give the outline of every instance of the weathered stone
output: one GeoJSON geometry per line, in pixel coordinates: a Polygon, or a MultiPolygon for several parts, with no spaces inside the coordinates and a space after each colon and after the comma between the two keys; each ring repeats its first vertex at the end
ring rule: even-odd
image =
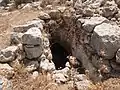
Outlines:
{"type": "Polygon", "coordinates": [[[84,74],[77,74],[79,75],[75,75],[74,77],[76,80],[77,81],[83,81],[88,79],[88,77],[84,74]]]}
{"type": "Polygon", "coordinates": [[[59,19],[61,18],[61,14],[59,10],[50,10],[49,13],[48,13],[53,20],[56,19],[54,20],[59,19]]]}
{"type": "Polygon", "coordinates": [[[10,46],[5,49],[1,50],[0,57],[0,62],[9,62],[15,60],[16,54],[18,50],[18,47],[16,46],[10,46]]]}
{"type": "Polygon", "coordinates": [[[22,43],[26,45],[26,44],[29,45],[41,45],[42,43],[42,34],[40,30],[40,29],[37,28],[37,27],[34,27],[30,28],[27,32],[26,31],[22,37],[22,43]]]}
{"type": "Polygon", "coordinates": [[[13,44],[17,44],[22,43],[22,39],[23,33],[12,32],[11,35],[11,43],[13,44]]]}
{"type": "Polygon", "coordinates": [[[44,21],[42,20],[32,20],[34,21],[30,21],[23,25],[13,26],[13,28],[14,32],[18,32],[23,33],[27,31],[29,29],[33,27],[37,27],[41,30],[43,30],[43,25],[44,21]]]}
{"type": "MultiPolygon", "coordinates": [[[[103,17],[91,17],[90,19],[78,19],[78,22],[80,22],[83,23],[82,26],[84,30],[86,30],[87,32],[92,32],[94,30],[95,26],[96,26],[104,22],[107,22],[108,20],[106,18],[103,17]]],[[[79,23],[78,23],[79,24],[79,23]]],[[[78,26],[79,26],[79,25],[78,26]]],[[[81,25],[80,26],[81,26],[81,25]]]]}
{"type": "Polygon", "coordinates": [[[26,55],[27,58],[29,59],[38,58],[42,53],[43,52],[42,47],[38,45],[39,46],[29,45],[25,45],[24,48],[26,55]]]}
{"type": "Polygon", "coordinates": [[[116,62],[119,63],[120,63],[120,50],[119,48],[116,54],[116,62]]]}
{"type": "Polygon", "coordinates": [[[7,4],[11,1],[7,0],[0,0],[0,6],[7,6],[7,4]]]}
{"type": "Polygon", "coordinates": [[[119,38],[120,34],[120,31],[119,33],[120,28],[118,26],[105,23],[102,24],[97,26],[96,26],[94,30],[93,34],[91,38],[91,45],[93,49],[95,49],[99,56],[101,56],[107,59],[111,59],[116,55],[114,54],[118,51],[117,50],[120,46],[119,47],[120,41],[120,36],[119,38]]]}
{"type": "Polygon", "coordinates": [[[117,14],[117,7],[115,6],[108,6],[110,7],[106,6],[108,7],[104,7],[102,11],[103,13],[102,12],[103,16],[107,17],[111,17],[115,15],[116,12],[117,14]]]}
{"type": "Polygon", "coordinates": [[[39,76],[39,75],[38,71],[34,71],[32,75],[32,78],[35,79],[39,76]]]}
{"type": "Polygon", "coordinates": [[[89,90],[91,85],[92,85],[92,82],[88,81],[90,80],[85,80],[83,81],[75,82],[77,90],[89,90]]]}
{"type": "Polygon", "coordinates": [[[87,17],[89,17],[93,16],[94,12],[95,11],[89,8],[85,8],[83,11],[83,15],[87,17]]]}
{"type": "Polygon", "coordinates": [[[46,71],[50,71],[48,72],[55,70],[55,66],[53,62],[49,62],[49,60],[48,59],[44,59],[42,60],[41,60],[40,64],[40,68],[46,71]]]}
{"type": "Polygon", "coordinates": [[[37,69],[38,69],[39,65],[38,61],[31,61],[27,63],[26,63],[25,67],[26,65],[25,69],[26,71],[31,72],[37,69]]]}
{"type": "Polygon", "coordinates": [[[44,38],[43,40],[43,44],[44,48],[49,48],[50,44],[49,39],[48,38],[44,38]]]}
{"type": "Polygon", "coordinates": [[[56,83],[60,83],[58,84],[63,83],[67,82],[67,79],[64,74],[60,73],[53,74],[53,77],[51,78],[55,79],[56,83]]]}
{"type": "Polygon", "coordinates": [[[40,18],[42,20],[49,20],[51,17],[50,18],[49,14],[46,13],[41,11],[39,14],[38,18],[40,18]]]}
{"type": "Polygon", "coordinates": [[[22,9],[23,10],[28,10],[32,9],[32,7],[30,3],[26,4],[22,9]]]}
{"type": "Polygon", "coordinates": [[[76,9],[78,9],[82,7],[82,0],[76,0],[74,7],[76,9]]]}
{"type": "Polygon", "coordinates": [[[7,78],[9,78],[13,76],[14,74],[14,69],[7,64],[0,64],[0,75],[5,76],[7,78]]]}

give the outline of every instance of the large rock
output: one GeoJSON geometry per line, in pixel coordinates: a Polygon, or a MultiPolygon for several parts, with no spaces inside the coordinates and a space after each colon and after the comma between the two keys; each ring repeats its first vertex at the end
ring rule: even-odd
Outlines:
{"type": "Polygon", "coordinates": [[[96,26],[106,21],[107,23],[107,19],[103,17],[92,17],[89,19],[78,19],[77,23],[78,22],[78,25],[76,26],[81,26],[79,25],[80,23],[79,22],[84,23],[82,25],[83,29],[87,31],[88,32],[92,32],[94,30],[95,26],[96,26]]]}
{"type": "Polygon", "coordinates": [[[38,45],[39,46],[29,45],[25,45],[24,48],[26,55],[27,58],[30,59],[38,58],[42,53],[43,52],[42,47],[38,45]]]}
{"type": "Polygon", "coordinates": [[[0,6],[6,6],[10,1],[11,0],[0,0],[0,6]]]}
{"type": "Polygon", "coordinates": [[[15,60],[17,51],[18,51],[18,47],[16,46],[10,46],[5,49],[1,50],[0,55],[0,62],[9,62],[15,60]]]}
{"type": "Polygon", "coordinates": [[[22,37],[22,43],[26,45],[41,45],[42,43],[42,34],[40,30],[40,29],[37,28],[37,27],[34,27],[30,28],[27,32],[26,31],[22,37]]]}
{"type": "Polygon", "coordinates": [[[43,20],[33,20],[31,21],[30,21],[23,25],[13,26],[13,28],[14,32],[18,32],[23,33],[27,31],[29,29],[33,27],[37,27],[41,30],[43,30],[43,26],[44,22],[43,20]]]}
{"type": "Polygon", "coordinates": [[[114,54],[118,51],[117,50],[120,46],[120,31],[119,33],[120,28],[118,26],[105,23],[102,23],[102,24],[95,27],[93,34],[91,38],[91,45],[93,49],[95,49],[99,56],[101,56],[105,58],[106,59],[111,59],[116,55],[114,54]]]}

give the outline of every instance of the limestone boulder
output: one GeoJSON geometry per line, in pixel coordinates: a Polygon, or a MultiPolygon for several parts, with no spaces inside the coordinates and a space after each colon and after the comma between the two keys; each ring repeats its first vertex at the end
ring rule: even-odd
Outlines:
{"type": "Polygon", "coordinates": [[[103,17],[92,17],[89,19],[78,19],[77,23],[78,21],[78,25],[76,26],[80,27],[81,25],[80,23],[82,23],[82,28],[86,31],[88,32],[92,32],[94,30],[95,26],[96,26],[104,22],[105,22],[109,21],[105,18],[103,17]]]}
{"type": "Polygon", "coordinates": [[[28,59],[32,59],[37,58],[41,55],[43,51],[41,46],[37,45],[39,46],[29,45],[25,45],[24,48],[26,56],[28,59]]]}
{"type": "Polygon", "coordinates": [[[43,30],[43,26],[44,22],[43,20],[38,20],[40,19],[36,20],[29,21],[25,24],[21,25],[13,26],[13,31],[16,32],[23,33],[27,32],[27,30],[33,27],[37,27],[41,30],[43,30]]]}
{"type": "Polygon", "coordinates": [[[18,50],[18,47],[16,46],[10,46],[6,48],[2,50],[1,49],[0,56],[0,62],[7,62],[14,61],[16,57],[16,54],[18,50]]]}
{"type": "Polygon", "coordinates": [[[22,43],[26,45],[41,45],[42,41],[42,34],[39,28],[35,27],[30,28],[27,32],[26,31],[22,37],[22,43]]]}
{"type": "Polygon", "coordinates": [[[95,27],[93,34],[91,38],[91,43],[90,43],[92,47],[97,53],[98,55],[104,57],[106,59],[112,59],[115,55],[115,54],[120,46],[120,28],[118,26],[105,23],[103,23],[95,27]]]}

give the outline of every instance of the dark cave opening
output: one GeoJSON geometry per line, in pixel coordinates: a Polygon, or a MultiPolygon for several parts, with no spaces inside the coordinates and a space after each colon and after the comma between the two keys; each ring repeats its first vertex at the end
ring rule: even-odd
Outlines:
{"type": "Polygon", "coordinates": [[[69,54],[65,48],[58,43],[54,43],[51,47],[51,51],[53,56],[53,61],[55,65],[56,69],[57,70],[65,68],[65,65],[68,60],[67,57],[69,54]]]}

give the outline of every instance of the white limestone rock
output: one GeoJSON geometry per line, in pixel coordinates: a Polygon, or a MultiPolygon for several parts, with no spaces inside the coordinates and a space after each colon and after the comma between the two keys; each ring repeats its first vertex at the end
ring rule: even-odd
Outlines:
{"type": "Polygon", "coordinates": [[[102,24],[95,27],[93,34],[91,38],[91,45],[94,50],[99,54],[97,55],[104,57],[106,59],[112,59],[115,55],[115,54],[120,46],[120,28],[118,26],[105,23],[102,23],[102,24]]]}

